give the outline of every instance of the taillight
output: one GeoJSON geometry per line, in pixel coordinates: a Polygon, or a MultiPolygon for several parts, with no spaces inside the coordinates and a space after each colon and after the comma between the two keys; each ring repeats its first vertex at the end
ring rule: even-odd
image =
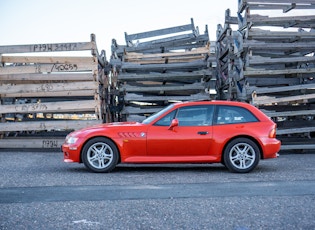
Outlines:
{"type": "Polygon", "coordinates": [[[276,138],[276,127],[274,127],[269,133],[268,137],[271,138],[276,138]]]}

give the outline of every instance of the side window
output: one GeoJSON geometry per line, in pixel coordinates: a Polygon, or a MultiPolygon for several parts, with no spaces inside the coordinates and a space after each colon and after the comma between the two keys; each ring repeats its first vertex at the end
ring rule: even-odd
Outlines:
{"type": "Polygon", "coordinates": [[[213,106],[205,105],[201,106],[189,106],[180,108],[176,116],[179,122],[179,126],[201,126],[212,125],[212,121],[214,108],[213,106]]]}
{"type": "Polygon", "coordinates": [[[168,126],[170,125],[172,120],[175,116],[177,110],[175,110],[171,112],[170,113],[163,117],[154,124],[154,125],[159,126],[168,126]]]}
{"type": "Polygon", "coordinates": [[[258,120],[251,112],[244,108],[235,106],[217,106],[217,111],[216,124],[233,124],[240,123],[253,122],[257,122],[258,120]]]}

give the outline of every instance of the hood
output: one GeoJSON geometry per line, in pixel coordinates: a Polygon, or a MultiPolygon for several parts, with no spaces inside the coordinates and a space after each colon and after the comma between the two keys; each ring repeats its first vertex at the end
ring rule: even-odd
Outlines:
{"type": "Polygon", "coordinates": [[[143,123],[135,122],[115,122],[111,123],[107,123],[99,124],[91,126],[77,130],[71,133],[71,135],[80,135],[85,134],[99,130],[111,129],[115,128],[124,127],[130,127],[141,126],[142,124],[143,123]]]}

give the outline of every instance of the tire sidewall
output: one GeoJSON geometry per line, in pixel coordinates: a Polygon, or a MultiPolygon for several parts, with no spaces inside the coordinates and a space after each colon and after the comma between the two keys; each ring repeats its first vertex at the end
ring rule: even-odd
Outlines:
{"type": "Polygon", "coordinates": [[[225,165],[231,172],[242,173],[246,173],[250,172],[258,165],[260,158],[260,152],[259,148],[255,142],[247,138],[236,138],[228,143],[224,151],[224,161],[225,165]],[[234,166],[231,161],[229,155],[230,152],[233,147],[237,144],[239,144],[240,143],[245,143],[249,145],[254,149],[255,153],[255,159],[253,164],[249,167],[245,169],[240,169],[234,166]]]}
{"type": "Polygon", "coordinates": [[[97,173],[103,173],[112,171],[116,166],[118,162],[119,157],[119,153],[117,148],[115,144],[110,140],[108,138],[102,137],[96,137],[92,139],[91,138],[88,142],[87,141],[83,147],[81,154],[82,154],[82,160],[85,166],[90,170],[97,173]],[[95,168],[88,160],[88,156],[87,156],[89,148],[94,144],[100,142],[101,142],[106,144],[110,146],[113,152],[113,158],[111,163],[106,167],[102,169],[95,168]]]}

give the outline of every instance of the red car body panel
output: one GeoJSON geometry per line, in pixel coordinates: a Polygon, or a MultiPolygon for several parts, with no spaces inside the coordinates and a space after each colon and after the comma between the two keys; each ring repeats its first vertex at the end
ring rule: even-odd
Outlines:
{"type": "Polygon", "coordinates": [[[145,124],[136,122],[123,122],[103,124],[79,130],[67,135],[78,138],[74,144],[67,143],[67,140],[62,146],[65,162],[82,162],[81,156],[81,152],[84,145],[89,139],[96,137],[106,137],[112,140],[116,145],[119,151],[121,163],[220,163],[224,149],[228,142],[237,137],[246,137],[256,142],[261,151],[261,159],[275,158],[280,148],[280,141],[273,137],[268,137],[271,130],[276,128],[276,124],[268,117],[258,109],[246,103],[226,101],[203,101],[201,102],[187,102],[174,104],[173,108],[165,113],[157,117],[149,123],[145,124]],[[167,126],[155,126],[153,124],[167,113],[184,106],[205,105],[221,105],[238,106],[249,110],[260,121],[256,122],[229,124],[218,124],[203,126],[178,126],[171,128],[167,126]]]}

